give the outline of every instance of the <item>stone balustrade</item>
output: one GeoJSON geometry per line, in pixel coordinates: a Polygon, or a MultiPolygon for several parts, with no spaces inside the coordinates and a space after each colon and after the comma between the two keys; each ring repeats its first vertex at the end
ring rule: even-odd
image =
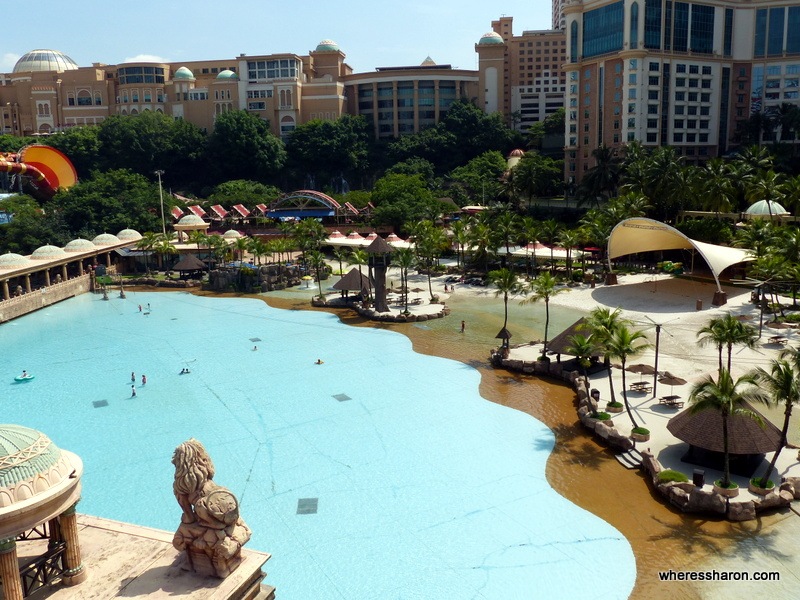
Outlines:
{"type": "Polygon", "coordinates": [[[90,291],[90,274],[85,274],[40,289],[4,300],[0,300],[0,324],[5,322],[86,292],[90,291]]]}

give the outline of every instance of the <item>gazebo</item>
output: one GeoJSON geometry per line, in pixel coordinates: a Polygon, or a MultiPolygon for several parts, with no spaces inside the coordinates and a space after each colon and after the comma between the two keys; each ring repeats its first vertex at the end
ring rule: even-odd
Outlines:
{"type": "Polygon", "coordinates": [[[20,600],[34,591],[60,578],[65,585],[74,585],[86,579],[86,572],[82,563],[75,508],[81,496],[82,461],[77,455],[59,448],[43,433],[26,427],[15,425],[0,425],[0,576],[5,600],[20,600]],[[17,544],[34,544],[36,539],[48,541],[38,546],[40,553],[20,566],[17,544]]]}
{"type": "Polygon", "coordinates": [[[198,271],[203,271],[207,270],[207,266],[195,255],[186,255],[177,262],[171,269],[179,272],[179,277],[183,278],[185,273],[187,277],[198,271]]]}
{"type": "MultiPolygon", "coordinates": [[[[743,407],[757,414],[765,424],[763,428],[754,420],[745,416],[731,416],[728,420],[728,440],[731,471],[739,475],[750,477],[761,462],[764,454],[778,450],[781,444],[781,431],[749,404],[745,403],[743,407]]],[[[684,462],[721,469],[723,448],[722,425],[722,417],[719,411],[709,409],[692,414],[688,408],[668,421],[667,430],[677,438],[689,444],[689,448],[682,458],[684,462]]]]}

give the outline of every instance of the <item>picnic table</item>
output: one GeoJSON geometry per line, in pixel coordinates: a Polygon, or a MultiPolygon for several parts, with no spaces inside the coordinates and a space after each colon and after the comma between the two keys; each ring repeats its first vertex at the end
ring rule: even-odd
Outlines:
{"type": "Polygon", "coordinates": [[[683,408],[684,404],[679,395],[667,395],[659,398],[658,403],[665,406],[679,408],[683,408]]]}
{"type": "Polygon", "coordinates": [[[650,383],[646,381],[641,381],[639,382],[632,382],[629,387],[632,391],[643,392],[651,392],[652,388],[650,383]]]}

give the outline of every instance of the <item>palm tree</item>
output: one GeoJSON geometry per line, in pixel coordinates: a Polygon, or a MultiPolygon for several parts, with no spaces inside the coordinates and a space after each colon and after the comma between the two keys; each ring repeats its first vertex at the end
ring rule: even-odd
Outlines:
{"type": "Polygon", "coordinates": [[[553,247],[557,242],[561,235],[563,225],[554,219],[549,219],[541,223],[540,234],[543,242],[550,246],[551,270],[553,270],[554,256],[553,251],[553,247]]]}
{"type": "Polygon", "coordinates": [[[631,321],[622,318],[620,308],[612,310],[606,307],[599,307],[592,310],[585,323],[585,327],[591,332],[591,336],[596,346],[604,355],[604,364],[607,370],[610,392],[611,401],[615,402],[615,397],[609,348],[609,342],[614,332],[618,327],[632,325],[631,321]]]}
{"type": "Polygon", "coordinates": [[[452,224],[451,229],[453,242],[456,246],[457,252],[457,261],[466,276],[466,266],[465,249],[469,241],[468,225],[466,221],[462,220],[458,220],[452,224]]]}
{"type": "Polygon", "coordinates": [[[149,274],[149,262],[148,258],[150,253],[159,241],[160,234],[152,232],[145,232],[139,240],[137,241],[135,246],[138,250],[142,250],[145,254],[145,269],[149,274]]]}
{"type": "Polygon", "coordinates": [[[307,263],[315,272],[319,288],[319,297],[321,301],[324,297],[321,285],[322,285],[322,269],[326,266],[324,254],[318,250],[308,250],[306,253],[306,259],[307,263]]]}
{"type": "MultiPolygon", "coordinates": [[[[357,265],[359,272],[359,280],[363,281],[362,265],[363,266],[368,264],[368,258],[364,249],[360,248],[353,248],[350,253],[349,263],[357,265]]],[[[371,296],[371,284],[369,284],[368,292],[368,296],[371,296]]],[[[367,298],[362,298],[365,304],[370,300],[367,298]]]]}
{"type": "Polygon", "coordinates": [[[343,265],[342,267],[343,262],[347,257],[347,252],[342,246],[334,248],[332,253],[334,259],[338,261],[339,267],[339,274],[343,276],[343,265]]]}
{"type": "Polygon", "coordinates": [[[153,248],[159,257],[160,266],[163,267],[163,261],[165,256],[179,254],[174,244],[172,243],[174,239],[174,233],[170,233],[166,234],[159,234],[157,241],[153,248]]]}
{"type": "Polygon", "coordinates": [[[404,302],[404,313],[408,314],[408,271],[414,266],[416,259],[414,252],[411,248],[398,248],[391,254],[392,264],[400,269],[402,297],[404,302]]]}
{"type": "Polygon", "coordinates": [[[800,353],[796,348],[783,350],[781,356],[792,356],[791,362],[783,358],[771,361],[771,368],[769,372],[759,367],[755,373],[755,377],[758,382],[766,391],[770,400],[770,404],[779,405],[782,401],[785,407],[784,414],[784,421],[781,433],[781,442],[763,476],[756,483],[760,487],[767,488],[770,476],[783,448],[787,443],[787,435],[792,412],[793,406],[800,403],[800,381],[796,367],[800,358],[800,353]]]}
{"type": "Polygon", "coordinates": [[[754,177],[749,180],[746,193],[747,200],[751,202],[762,200],[766,201],[769,212],[770,222],[773,219],[772,202],[780,202],[783,197],[783,175],[771,170],[764,172],[758,172],[754,177]]]}
{"type": "Polygon", "coordinates": [[[712,158],[703,166],[704,176],[701,180],[701,192],[705,201],[705,207],[715,212],[719,218],[719,212],[729,212],[733,205],[732,201],[736,194],[736,190],[729,163],[719,158],[712,158]]]}
{"type": "Polygon", "coordinates": [[[542,353],[542,360],[547,360],[547,348],[549,324],[549,303],[551,298],[558,294],[569,290],[569,288],[557,287],[558,283],[555,277],[548,272],[542,273],[528,285],[527,292],[529,293],[529,297],[521,302],[521,304],[534,303],[544,299],[546,314],[543,348],[542,353]]]}
{"type": "Polygon", "coordinates": [[[758,338],[756,330],[751,326],[740,321],[730,313],[722,317],[710,319],[709,323],[697,332],[698,343],[701,347],[713,344],[717,346],[719,357],[718,371],[721,372],[723,367],[722,358],[723,347],[727,346],[727,369],[730,373],[732,358],[732,349],[734,345],[742,345],[748,348],[753,348],[758,338]]]}
{"type": "Polygon", "coordinates": [[[576,359],[581,368],[585,381],[587,397],[590,395],[590,384],[588,374],[588,368],[591,363],[591,358],[599,351],[592,334],[587,337],[581,334],[575,334],[569,338],[569,344],[566,349],[566,353],[573,355],[576,359]]]}
{"type": "MultiPolygon", "coordinates": [[[[508,321],[508,301],[509,295],[516,295],[523,292],[524,286],[520,283],[516,273],[506,267],[501,269],[488,272],[488,281],[496,286],[495,296],[503,295],[504,305],[504,316],[503,329],[506,329],[508,321]]],[[[504,346],[508,346],[508,337],[503,340],[504,346]]]]}
{"type": "Polygon", "coordinates": [[[630,409],[626,391],[626,362],[628,357],[637,355],[650,346],[645,335],[642,331],[631,331],[625,324],[620,324],[613,331],[611,337],[607,340],[606,345],[607,352],[610,357],[619,359],[621,363],[622,383],[622,394],[626,411],[632,423],[634,428],[639,427],[630,409]],[[636,343],[643,339],[645,342],[636,343]]]}
{"type": "Polygon", "coordinates": [[[693,387],[689,397],[691,414],[695,414],[704,410],[714,410],[720,412],[722,419],[723,457],[723,477],[721,481],[721,487],[730,489],[729,438],[729,418],[734,417],[740,417],[751,418],[761,425],[762,421],[758,414],[744,406],[744,402],[764,402],[766,398],[765,394],[754,385],[758,382],[752,374],[746,374],[734,381],[727,369],[722,368],[716,381],[709,375],[693,387]]]}
{"type": "Polygon", "coordinates": [[[506,252],[503,261],[503,266],[506,266],[506,262],[510,257],[510,247],[517,237],[518,224],[516,215],[507,209],[494,219],[492,225],[492,229],[498,247],[504,247],[506,252]]]}
{"type": "Polygon", "coordinates": [[[559,238],[559,243],[566,249],[567,259],[566,257],[567,276],[571,281],[572,273],[572,257],[571,255],[572,249],[578,245],[579,237],[577,230],[570,230],[566,229],[561,231],[559,238]]]}
{"type": "Polygon", "coordinates": [[[249,250],[251,245],[249,237],[244,236],[236,239],[234,246],[240,262],[244,261],[245,252],[249,250]]]}

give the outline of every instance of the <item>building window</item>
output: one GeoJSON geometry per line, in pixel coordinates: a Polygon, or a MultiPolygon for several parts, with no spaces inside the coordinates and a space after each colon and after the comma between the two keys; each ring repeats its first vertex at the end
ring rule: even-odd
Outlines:
{"type": "Polygon", "coordinates": [[[646,134],[646,139],[647,143],[656,143],[657,141],[657,133],[653,132],[646,134]]]}
{"type": "Polygon", "coordinates": [[[673,143],[682,143],[684,137],[683,133],[679,133],[675,132],[677,133],[673,133],[673,143]]]}
{"type": "Polygon", "coordinates": [[[659,84],[660,78],[657,76],[650,76],[648,79],[648,85],[653,86],[658,86],[659,84]]]}
{"type": "Polygon", "coordinates": [[[85,90],[79,90],[77,96],[77,106],[90,106],[94,103],[91,95],[89,91],[85,90]]]}
{"type": "Polygon", "coordinates": [[[676,115],[683,115],[684,113],[685,107],[682,105],[678,105],[680,106],[675,106],[675,108],[674,110],[676,115]]]}
{"type": "Polygon", "coordinates": [[[583,14],[583,29],[582,34],[583,50],[582,54],[585,58],[621,50],[623,45],[624,1],[619,1],[603,7],[588,11],[583,14]]]}
{"type": "Polygon", "coordinates": [[[675,69],[676,73],[686,73],[686,65],[684,64],[677,64],[675,69]]]}

